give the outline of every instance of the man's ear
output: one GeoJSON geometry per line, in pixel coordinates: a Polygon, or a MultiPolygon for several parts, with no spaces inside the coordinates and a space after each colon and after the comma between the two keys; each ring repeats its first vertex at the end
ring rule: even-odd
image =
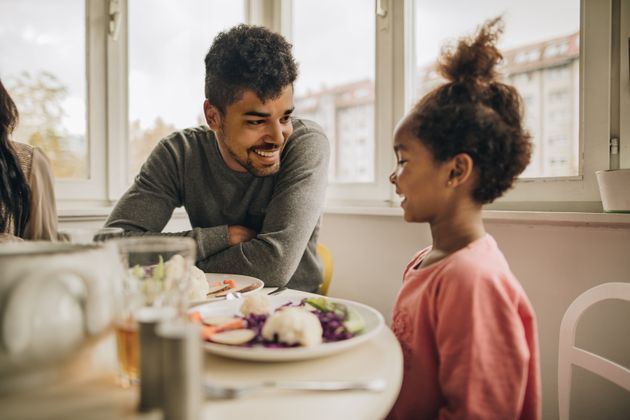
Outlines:
{"type": "Polygon", "coordinates": [[[465,183],[470,180],[473,172],[474,166],[472,158],[466,153],[459,153],[452,158],[450,162],[450,170],[448,182],[448,186],[456,186],[465,183]]]}
{"type": "Polygon", "coordinates": [[[204,115],[207,123],[211,130],[215,131],[219,131],[221,127],[221,114],[219,110],[215,106],[210,104],[208,100],[206,99],[203,106],[204,108],[204,115]]]}

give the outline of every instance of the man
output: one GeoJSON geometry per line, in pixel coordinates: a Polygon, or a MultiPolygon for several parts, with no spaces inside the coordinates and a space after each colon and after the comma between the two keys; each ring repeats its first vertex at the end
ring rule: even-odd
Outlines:
{"type": "Polygon", "coordinates": [[[193,230],[176,234],[195,238],[198,250],[197,266],[205,271],[242,274],[261,278],[267,286],[283,286],[313,292],[317,291],[322,278],[321,267],[316,255],[316,245],[327,180],[329,149],[328,142],[320,127],[312,122],[293,118],[293,84],[297,76],[297,67],[291,52],[291,46],[284,38],[262,27],[239,25],[217,36],[205,58],[206,71],[204,113],[208,125],[176,132],[160,141],[143,166],[133,185],[120,200],[107,221],[106,226],[120,227],[135,234],[161,232],[176,207],[185,206],[193,230]]]}

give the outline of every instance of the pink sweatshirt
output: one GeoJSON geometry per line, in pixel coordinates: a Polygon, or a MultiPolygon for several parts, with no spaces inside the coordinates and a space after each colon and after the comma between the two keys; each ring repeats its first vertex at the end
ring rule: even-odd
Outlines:
{"type": "Polygon", "coordinates": [[[466,247],[425,268],[416,268],[431,248],[424,249],[415,256],[405,269],[403,285],[397,297],[393,312],[392,329],[400,342],[404,356],[404,377],[400,394],[388,418],[395,419],[541,419],[541,396],[537,332],[534,312],[522,287],[510,270],[506,260],[492,237],[487,234],[466,247]]]}

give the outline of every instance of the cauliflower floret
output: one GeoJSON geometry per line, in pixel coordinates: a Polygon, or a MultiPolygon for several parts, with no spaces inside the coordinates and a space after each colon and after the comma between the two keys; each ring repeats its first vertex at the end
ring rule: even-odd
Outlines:
{"type": "Polygon", "coordinates": [[[191,302],[197,301],[205,300],[209,291],[209,285],[204,272],[195,266],[192,266],[189,290],[189,298],[191,302]]]}
{"type": "MultiPolygon", "coordinates": [[[[204,300],[209,290],[209,286],[207,280],[203,271],[202,271],[192,264],[191,268],[189,285],[188,290],[188,298],[192,301],[197,301],[204,300]]],[[[181,255],[177,254],[172,257],[164,264],[165,274],[165,286],[168,290],[171,286],[173,281],[176,281],[184,275],[186,268],[186,260],[181,255]]]]}
{"type": "Polygon", "coordinates": [[[279,342],[289,344],[298,344],[304,346],[313,346],[321,343],[323,330],[320,322],[317,316],[310,312],[302,308],[296,307],[290,307],[276,312],[267,319],[263,327],[262,332],[263,337],[268,340],[273,340],[276,335],[279,342]]]}
{"type": "Polygon", "coordinates": [[[267,314],[271,312],[271,305],[270,300],[267,294],[261,293],[254,293],[256,294],[249,295],[244,298],[240,308],[241,313],[245,316],[247,316],[250,314],[267,314]]]}

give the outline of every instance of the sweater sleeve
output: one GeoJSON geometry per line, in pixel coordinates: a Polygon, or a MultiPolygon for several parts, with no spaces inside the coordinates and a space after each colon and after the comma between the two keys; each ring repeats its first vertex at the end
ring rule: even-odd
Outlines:
{"type": "Polygon", "coordinates": [[[36,147],[33,151],[32,163],[30,176],[28,181],[31,191],[31,210],[29,219],[24,234],[24,239],[35,240],[57,240],[57,218],[55,198],[52,173],[48,159],[42,150],[36,147]]]}
{"type": "Polygon", "coordinates": [[[328,140],[322,131],[313,123],[300,122],[291,139],[287,143],[272,198],[268,205],[261,230],[255,239],[228,248],[198,263],[199,267],[207,272],[237,272],[262,279],[268,287],[285,285],[291,278],[304,254],[307,244],[317,225],[323,207],[327,178],[329,151],[328,140]]]}
{"type": "Polygon", "coordinates": [[[454,419],[519,418],[527,385],[528,365],[530,356],[524,329],[519,317],[516,300],[504,286],[496,273],[471,272],[469,268],[451,269],[446,275],[458,281],[445,282],[437,297],[435,325],[438,351],[440,360],[439,381],[446,403],[439,411],[438,419],[454,419]]]}
{"type": "MultiPolygon", "coordinates": [[[[126,231],[125,236],[149,236],[153,235],[168,236],[188,236],[196,240],[199,255],[207,255],[216,253],[228,247],[227,226],[217,226],[172,233],[165,233],[161,232],[170,219],[175,208],[182,205],[182,197],[184,172],[182,167],[185,156],[185,152],[178,147],[171,137],[167,137],[158,143],[142,167],[133,184],[118,202],[107,221],[105,226],[112,227],[121,227],[126,231]]],[[[171,136],[181,135],[176,133],[171,136]]]]}

